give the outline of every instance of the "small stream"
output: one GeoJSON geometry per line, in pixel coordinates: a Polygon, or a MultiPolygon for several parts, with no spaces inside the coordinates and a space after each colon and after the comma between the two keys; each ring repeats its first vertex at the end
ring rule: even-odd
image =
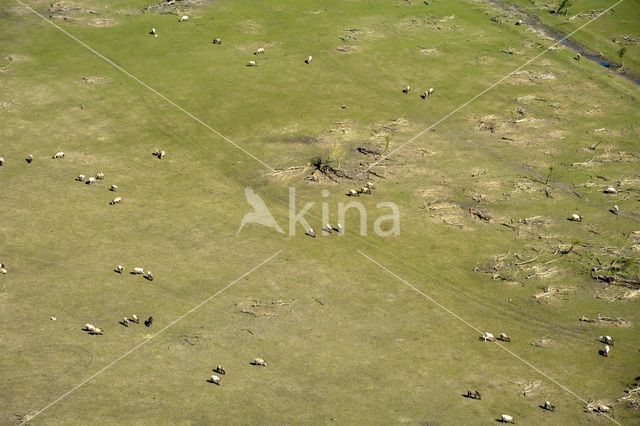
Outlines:
{"type": "Polygon", "coordinates": [[[622,72],[617,71],[623,66],[591,50],[574,40],[542,23],[536,16],[529,13],[517,5],[508,4],[501,0],[484,0],[484,2],[490,4],[499,9],[505,12],[518,15],[518,18],[522,19],[524,24],[538,31],[544,35],[554,40],[563,46],[568,48],[578,53],[583,57],[611,71],[616,75],[631,81],[640,86],[640,75],[635,74],[627,69],[622,72]]]}

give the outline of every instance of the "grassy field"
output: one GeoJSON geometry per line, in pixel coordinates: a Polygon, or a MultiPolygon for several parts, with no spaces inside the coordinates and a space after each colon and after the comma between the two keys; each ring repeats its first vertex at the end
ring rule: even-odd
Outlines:
{"type": "MultiPolygon", "coordinates": [[[[68,2],[56,5],[38,0],[26,4],[127,72],[123,73],[15,1],[0,0],[0,156],[6,160],[0,171],[0,258],[9,273],[0,276],[0,424],[47,424],[491,424],[505,412],[522,424],[637,424],[640,414],[621,399],[640,373],[638,290],[640,248],[638,86],[588,61],[575,62],[569,49],[552,49],[440,123],[444,117],[554,44],[521,26],[494,24],[495,7],[480,1],[430,2],[331,0],[239,2],[223,0],[142,13],[150,1],[68,2]],[[261,196],[283,229],[288,229],[289,188],[295,188],[297,209],[315,202],[306,218],[317,231],[322,227],[322,202],[336,224],[338,203],[352,201],[345,192],[373,180],[374,194],[357,198],[368,210],[367,236],[358,235],[359,221],[353,209],[344,221],[345,235],[307,238],[301,225],[289,236],[255,224],[236,230],[250,208],[243,188],[250,186],[261,196]],[[399,236],[375,236],[372,221],[389,212],[375,206],[384,201],[398,204],[402,227],[399,236]],[[147,88],[157,91],[267,164],[270,170],[147,88]],[[329,177],[305,164],[319,156],[351,178],[329,177]],[[509,333],[513,342],[500,345],[478,341],[478,330],[509,333]],[[153,270],[154,281],[112,271],[116,264],[153,270]],[[153,327],[118,325],[124,315],[154,316],[153,327]],[[584,411],[586,400],[613,406],[609,417],[584,411]],[[600,334],[617,340],[608,359],[598,355],[600,334]],[[220,388],[205,381],[218,363],[227,369],[220,388]],[[73,181],[78,174],[92,175],[105,173],[105,180],[92,186],[73,181]],[[104,328],[104,336],[91,336],[80,330],[86,322],[104,328]],[[118,184],[122,204],[110,207],[110,184],[118,184]],[[390,157],[364,173],[381,156],[360,154],[359,146],[390,157]],[[481,402],[461,397],[469,389],[481,390],[481,402]],[[553,414],[538,407],[547,399],[558,407],[553,414]],[[267,360],[266,369],[248,365],[256,356],[267,360]],[[158,147],[168,153],[161,162],[150,154],[158,147]],[[406,141],[436,123],[434,128],[404,147],[406,141]],[[431,86],[436,90],[426,101],[418,95],[431,86]],[[582,223],[566,220],[573,212],[582,216],[582,223]],[[66,152],[63,160],[50,159],[57,150],[66,152]],[[608,185],[618,189],[615,195],[602,193],[608,185]]],[[[639,22],[633,11],[610,15],[575,38],[586,44],[607,38],[613,21],[638,37],[639,22]]],[[[629,48],[626,66],[636,67],[637,47],[629,48]]]]}
{"type": "Polygon", "coordinates": [[[557,10],[562,1],[526,0],[510,0],[509,2],[520,6],[540,18],[543,23],[564,34],[571,34],[601,13],[606,12],[601,17],[588,24],[583,31],[577,32],[571,37],[594,52],[605,56],[616,63],[624,65],[624,69],[630,70],[636,76],[640,75],[640,38],[638,34],[638,22],[640,22],[640,0],[625,0],[608,12],[604,10],[618,2],[604,2],[600,0],[587,0],[573,1],[567,9],[563,9],[560,14],[553,14],[548,12],[557,10]],[[626,48],[621,59],[618,54],[622,48],[626,48]]]}

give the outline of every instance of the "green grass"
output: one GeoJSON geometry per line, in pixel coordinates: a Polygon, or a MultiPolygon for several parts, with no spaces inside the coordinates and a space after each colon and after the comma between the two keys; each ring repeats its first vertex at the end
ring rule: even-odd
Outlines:
{"type": "MultiPolygon", "coordinates": [[[[636,75],[640,74],[640,40],[639,36],[640,24],[640,2],[636,0],[625,0],[618,5],[609,12],[601,16],[573,35],[572,38],[596,53],[600,53],[616,63],[621,64],[636,75]],[[618,56],[618,53],[622,47],[626,47],[626,52],[621,60],[618,56]],[[631,42],[623,40],[625,36],[632,36],[631,42]]],[[[594,0],[587,0],[573,1],[566,14],[550,14],[544,7],[548,5],[556,5],[561,2],[533,0],[511,0],[512,3],[522,6],[540,18],[543,23],[565,34],[570,34],[577,30],[606,9],[616,3],[615,1],[605,2],[594,0]],[[593,11],[593,15],[587,14],[593,11]]]]}
{"type": "MultiPolygon", "coordinates": [[[[7,161],[0,171],[0,258],[10,273],[0,276],[1,372],[0,424],[8,424],[45,406],[281,249],[283,253],[37,417],[33,424],[378,423],[489,424],[502,413],[514,414],[518,423],[607,424],[607,418],[583,413],[583,403],[495,345],[478,342],[478,333],[358,254],[364,252],[481,331],[508,332],[514,340],[508,348],[585,399],[617,400],[638,374],[638,302],[602,299],[620,289],[594,281],[588,272],[596,257],[605,262],[608,248],[623,248],[637,269],[638,256],[627,236],[638,228],[637,86],[587,61],[575,62],[567,51],[551,51],[509,79],[392,156],[393,164],[378,168],[374,195],[358,198],[369,210],[368,237],[358,237],[355,212],[347,216],[345,237],[308,239],[299,226],[296,236],[283,236],[254,224],[235,235],[243,215],[250,210],[242,189],[252,186],[287,230],[288,187],[296,187],[298,210],[307,202],[316,202],[307,219],[319,230],[322,201],[329,204],[332,223],[348,189],[361,186],[365,180],[313,183],[301,176],[273,177],[267,169],[38,18],[10,2],[0,4],[0,59],[13,54],[24,59],[0,62],[0,108],[6,124],[0,127],[0,155],[7,161]],[[555,275],[510,283],[473,270],[506,252],[558,267],[555,275]],[[401,236],[372,236],[379,202],[396,202],[401,211],[401,236]],[[286,302],[262,317],[241,312],[249,299],[286,302]],[[630,327],[597,326],[577,320],[602,314],[629,319],[630,327]],[[539,304],[532,296],[548,286],[573,288],[564,298],[539,304]],[[118,263],[152,269],[154,282],[111,270],[118,263]],[[597,335],[612,334],[617,341],[609,359],[598,356],[597,335]],[[117,325],[123,315],[154,316],[154,327],[117,325]],[[540,215],[548,220],[546,227],[509,229],[521,219],[540,215]],[[536,396],[523,397],[514,381],[543,381],[536,396]],[[91,175],[104,171],[105,181],[91,187],[72,180],[79,173],[91,175]],[[204,382],[218,363],[228,370],[220,388],[204,382]],[[482,118],[491,115],[501,126],[494,134],[477,129],[482,118]],[[105,336],[91,337],[79,330],[87,321],[105,329],[105,336]],[[109,207],[111,183],[118,184],[123,204],[109,207]],[[558,244],[580,240],[572,254],[555,255],[558,244]],[[483,401],[468,401],[460,395],[473,387],[482,390],[483,401]],[[490,224],[472,218],[469,207],[492,214],[490,224]],[[555,339],[552,347],[541,349],[530,344],[543,336],[555,339]],[[559,408],[553,415],[537,407],[548,398],[559,408]],[[247,363],[258,355],[268,361],[268,368],[254,368],[247,363]],[[514,109],[524,108],[528,121],[514,123],[514,109]],[[618,185],[620,195],[608,196],[600,192],[607,185],[618,185]],[[442,211],[419,208],[424,203],[452,205],[442,211]],[[162,162],[150,155],[156,147],[168,151],[162,162]],[[554,167],[547,187],[532,181],[544,176],[554,167]],[[574,211],[585,217],[581,224],[565,220],[574,211]],[[86,84],[85,76],[102,76],[102,84],[86,84]],[[627,162],[602,161],[627,152],[627,162]],[[58,149],[67,153],[63,161],[49,158],[58,149]],[[621,207],[617,217],[607,211],[615,203],[621,207]],[[22,160],[30,152],[36,159],[30,166],[22,160]],[[484,194],[487,201],[475,203],[473,195],[484,194]],[[552,80],[527,78],[552,73],[552,80]],[[595,157],[591,166],[572,165],[595,157]],[[601,141],[595,152],[585,148],[601,141]]],[[[389,149],[397,147],[545,49],[550,43],[519,27],[494,25],[489,7],[471,1],[423,3],[346,1],[234,2],[224,0],[193,10],[187,23],[177,23],[177,16],[139,13],[145,2],[92,2],[92,7],[115,24],[98,29],[85,24],[95,15],[77,15],[77,21],[57,24],[276,169],[304,165],[313,157],[339,151],[340,166],[350,171],[366,158],[355,151],[356,146],[381,147],[370,135],[399,117],[407,122],[390,135],[389,149]],[[271,42],[256,68],[245,67],[254,49],[271,42]],[[338,38],[349,28],[361,29],[354,42],[338,38]],[[437,91],[425,102],[417,95],[431,86],[437,91]],[[357,46],[357,53],[338,53],[337,46],[357,46]],[[400,92],[405,83],[414,87],[408,96],[400,92]],[[210,44],[215,35],[224,39],[220,47],[210,44]],[[146,34],[154,26],[160,37],[146,34]],[[510,45],[515,55],[501,52],[510,45]],[[438,50],[426,55],[419,48],[438,50]]],[[[616,403],[613,416],[623,424],[637,423],[638,413],[616,403]]],[[[47,2],[37,1],[33,7],[46,14],[47,2]]]]}

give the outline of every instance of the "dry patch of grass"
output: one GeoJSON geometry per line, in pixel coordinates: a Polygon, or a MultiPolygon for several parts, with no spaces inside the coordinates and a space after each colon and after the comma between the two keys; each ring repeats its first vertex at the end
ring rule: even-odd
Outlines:
{"type": "Polygon", "coordinates": [[[117,23],[114,19],[108,18],[96,18],[87,22],[87,25],[94,27],[100,28],[103,27],[110,27],[116,25],[117,23]]]}
{"type": "Polygon", "coordinates": [[[438,154],[438,152],[425,149],[416,149],[418,150],[414,151],[415,156],[424,157],[430,157],[434,156],[438,154]]]}
{"type": "Polygon", "coordinates": [[[522,179],[515,181],[511,182],[512,188],[503,194],[505,196],[510,197],[514,195],[523,194],[542,194],[547,195],[547,186],[539,182],[534,181],[530,179],[522,179]]]}
{"type": "Polygon", "coordinates": [[[541,391],[543,390],[542,381],[540,380],[533,381],[521,380],[516,381],[510,381],[518,387],[518,393],[525,397],[529,397],[537,395],[541,391]]]}
{"type": "Polygon", "coordinates": [[[595,318],[591,319],[584,316],[580,318],[580,321],[592,324],[599,326],[616,327],[630,327],[632,324],[632,322],[623,318],[618,317],[614,317],[606,315],[598,314],[595,318]]]}
{"type": "Polygon", "coordinates": [[[84,76],[86,77],[82,77],[82,81],[87,84],[89,85],[98,84],[103,84],[107,83],[111,81],[111,79],[106,77],[100,76],[84,76]]]}
{"type": "Polygon", "coordinates": [[[4,59],[10,62],[20,62],[25,61],[30,59],[30,56],[22,54],[8,54],[4,59]]]}
{"type": "Polygon", "coordinates": [[[248,34],[255,35],[260,34],[264,31],[262,25],[253,20],[249,19],[240,23],[238,30],[244,34],[248,34]]]}
{"type": "Polygon", "coordinates": [[[437,48],[428,48],[420,47],[419,49],[419,53],[423,55],[431,55],[439,53],[439,49],[437,48]]]}
{"type": "Polygon", "coordinates": [[[458,204],[446,201],[441,201],[438,199],[432,201],[423,203],[420,208],[426,211],[428,220],[432,223],[440,224],[444,223],[445,225],[454,226],[460,229],[467,230],[470,228],[464,224],[467,216],[466,210],[458,204]]]}
{"type": "Polygon", "coordinates": [[[604,300],[611,302],[618,301],[626,301],[633,300],[637,299],[640,295],[640,289],[628,289],[615,286],[608,286],[603,289],[599,289],[594,293],[596,298],[604,300]]]}
{"type": "Polygon", "coordinates": [[[640,231],[633,231],[629,236],[629,241],[631,245],[631,249],[634,251],[640,251],[640,231]]]}
{"type": "Polygon", "coordinates": [[[87,13],[92,14],[98,14],[95,10],[90,9],[86,9],[82,6],[76,4],[72,4],[65,1],[60,1],[53,3],[49,6],[48,11],[52,19],[60,19],[57,17],[62,17],[77,14],[87,13]]]}
{"type": "Polygon", "coordinates": [[[634,246],[629,247],[631,242],[631,234],[626,245],[621,247],[590,245],[586,258],[582,263],[583,268],[589,270],[593,279],[599,281],[609,284],[616,284],[633,290],[640,289],[640,263],[634,252],[634,246]]]}
{"type": "Polygon", "coordinates": [[[113,26],[117,23],[114,19],[105,17],[99,17],[88,19],[92,16],[102,15],[103,14],[96,9],[86,8],[86,4],[63,1],[59,1],[54,3],[51,3],[47,10],[49,14],[49,18],[53,20],[60,20],[71,23],[85,23],[89,26],[94,27],[108,27],[113,26]]]}
{"type": "Polygon", "coordinates": [[[181,15],[203,6],[211,1],[195,0],[168,0],[146,6],[141,10],[145,13],[153,13],[168,14],[181,15]]]}
{"type": "Polygon", "coordinates": [[[566,299],[564,295],[568,294],[574,291],[575,289],[571,287],[558,287],[550,286],[545,288],[544,288],[542,292],[537,293],[533,296],[538,302],[543,303],[548,303],[557,299],[560,298],[566,299]]]}
{"type": "Polygon", "coordinates": [[[338,37],[343,43],[350,43],[372,41],[383,38],[386,31],[379,31],[369,28],[346,28],[341,31],[338,37]]]}
{"type": "Polygon", "coordinates": [[[627,395],[618,399],[618,402],[625,404],[628,407],[635,410],[640,410],[640,377],[636,377],[635,384],[630,387],[624,391],[627,395]]]}
{"type": "MultiPolygon", "coordinates": [[[[610,147],[601,153],[595,153],[592,158],[585,161],[572,163],[571,166],[592,167],[604,163],[628,163],[640,161],[640,154],[635,152],[617,151],[610,147]]],[[[594,151],[598,147],[593,145],[587,149],[594,151]]]]}
{"type": "Polygon", "coordinates": [[[625,35],[619,35],[615,37],[612,41],[618,44],[623,45],[635,46],[639,44],[640,44],[640,37],[631,34],[627,34],[625,35]]]}
{"type": "Polygon", "coordinates": [[[530,343],[532,344],[530,345],[541,348],[546,348],[554,346],[555,342],[554,339],[547,337],[542,337],[530,343]]]}
{"type": "Polygon", "coordinates": [[[359,51],[359,47],[357,46],[350,46],[344,45],[342,46],[338,46],[336,49],[337,52],[344,54],[349,54],[358,53],[359,51]]]}
{"type": "Polygon", "coordinates": [[[410,16],[400,19],[394,26],[399,30],[417,30],[440,31],[452,31],[457,29],[458,27],[455,23],[456,17],[455,15],[451,15],[440,18],[432,15],[426,15],[421,17],[414,16],[410,16]]]}
{"type": "Polygon", "coordinates": [[[335,123],[333,127],[329,128],[326,132],[328,136],[336,137],[343,140],[351,140],[357,137],[358,133],[357,124],[352,120],[347,119],[343,120],[340,120],[335,123]]]}
{"type": "Polygon", "coordinates": [[[370,140],[377,142],[384,140],[388,137],[403,132],[412,130],[415,126],[409,121],[403,117],[398,118],[393,120],[389,120],[381,123],[376,124],[372,130],[370,140]]]}
{"type": "Polygon", "coordinates": [[[576,14],[567,18],[568,21],[572,21],[576,19],[592,20],[602,15],[611,15],[616,11],[612,9],[608,10],[604,9],[593,9],[587,11],[576,14]]]}
{"type": "Polygon", "coordinates": [[[474,270],[481,273],[490,274],[494,280],[499,280],[524,284],[525,280],[538,279],[546,279],[558,274],[562,271],[560,267],[554,264],[561,259],[555,258],[548,260],[545,252],[538,251],[531,253],[526,257],[518,253],[508,253],[495,256],[492,261],[476,266],[474,270]]]}
{"type": "Polygon", "coordinates": [[[594,401],[589,401],[587,405],[585,406],[584,411],[588,413],[608,413],[611,409],[611,403],[605,400],[592,400],[594,401]]]}
{"type": "Polygon", "coordinates": [[[486,115],[479,119],[476,126],[477,130],[492,133],[496,133],[504,128],[505,125],[503,121],[499,119],[496,115],[486,115]]]}
{"type": "Polygon", "coordinates": [[[235,305],[240,312],[258,317],[272,317],[276,316],[284,310],[290,309],[288,307],[295,304],[296,300],[265,300],[250,298],[235,305]]]}
{"type": "Polygon", "coordinates": [[[516,84],[538,84],[545,81],[554,80],[558,77],[556,75],[550,72],[539,72],[527,70],[523,70],[515,73],[510,77],[509,81],[516,84]]]}

